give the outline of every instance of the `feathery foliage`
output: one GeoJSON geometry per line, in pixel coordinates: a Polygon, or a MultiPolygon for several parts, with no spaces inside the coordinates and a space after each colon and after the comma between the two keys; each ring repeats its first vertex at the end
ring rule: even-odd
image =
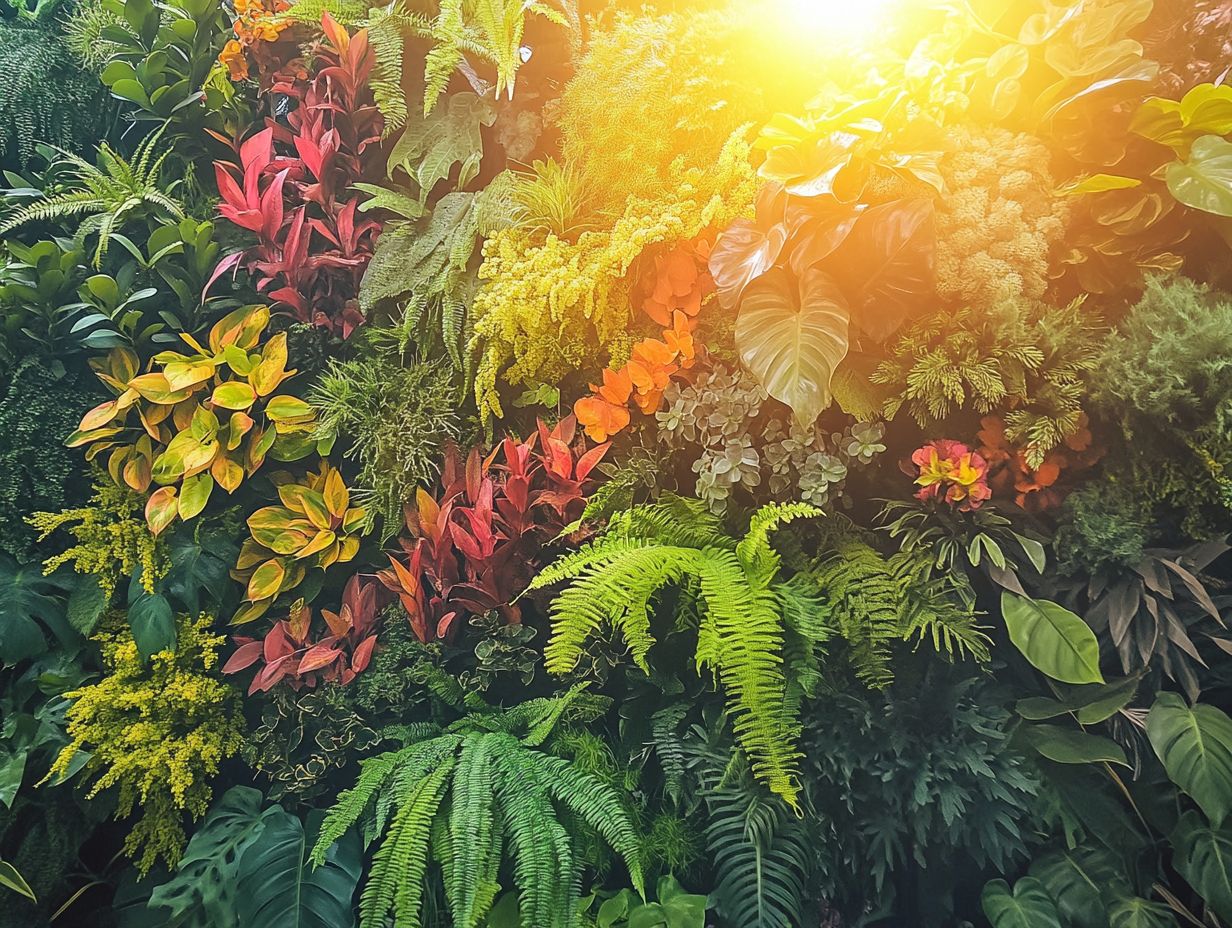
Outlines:
{"type": "Polygon", "coordinates": [[[928,558],[902,551],[886,558],[853,530],[828,525],[829,554],[824,554],[804,576],[810,579],[827,601],[830,619],[840,636],[847,642],[849,658],[856,675],[868,685],[879,688],[888,685],[894,677],[890,668],[893,644],[914,639],[930,643],[933,649],[951,659],[968,657],[987,661],[989,640],[976,624],[975,615],[945,574],[929,578],[928,558]]]}
{"type": "Polygon", "coordinates": [[[390,913],[398,925],[419,926],[430,861],[440,865],[453,926],[473,928],[481,923],[500,891],[501,859],[511,857],[523,928],[574,928],[584,862],[579,855],[581,825],[594,830],[625,860],[635,887],[643,891],[638,839],[620,793],[597,777],[545,749],[559,723],[578,713],[592,718],[596,703],[576,687],[561,696],[526,702],[509,709],[474,712],[444,729],[423,725],[409,731],[406,747],[365,760],[355,787],[343,793],[323,823],[312,858],[320,863],[331,845],[361,819],[370,840],[384,834],[360,900],[362,926],[382,926],[390,913]]]}
{"type": "Polygon", "coordinates": [[[1003,301],[989,310],[937,314],[912,327],[893,348],[890,356],[874,373],[872,381],[888,386],[891,392],[883,411],[891,419],[905,406],[922,427],[941,421],[960,409],[970,409],[982,414],[1005,409],[1006,438],[1026,448],[1029,467],[1039,467],[1047,453],[1082,428],[1085,384],[1096,367],[1102,329],[1078,300],[1061,309],[1015,301],[1003,301]]]}
{"type": "Polygon", "coordinates": [[[357,485],[364,506],[381,515],[387,538],[402,526],[402,507],[413,499],[416,488],[436,478],[445,443],[461,437],[456,408],[459,394],[447,365],[437,362],[405,367],[391,359],[381,357],[332,362],[305,397],[317,412],[317,438],[331,440],[344,435],[352,442],[344,453],[361,464],[357,485]]]}
{"type": "Polygon", "coordinates": [[[72,151],[85,150],[103,135],[111,109],[105,89],[90,72],[84,71],[57,31],[54,20],[46,22],[13,21],[0,19],[0,161],[8,168],[25,168],[34,154],[36,142],[44,142],[72,151]]]}
{"type": "Polygon", "coordinates": [[[52,194],[20,208],[0,222],[0,237],[27,223],[35,221],[56,221],[75,216],[83,216],[76,233],[77,240],[81,242],[96,234],[98,241],[94,254],[94,265],[100,267],[112,237],[128,222],[144,218],[175,221],[185,217],[184,206],[170,195],[179,182],[175,180],[164,189],[159,186],[159,174],[172,150],[161,144],[162,134],[161,129],[146,137],[136,149],[131,160],[127,160],[105,142],[98,145],[97,166],[70,152],[62,151],[63,164],[61,170],[71,189],[52,194]]]}
{"type": "Polygon", "coordinates": [[[491,89],[497,98],[504,94],[513,99],[518,69],[523,62],[523,39],[528,15],[536,15],[565,28],[575,24],[575,18],[540,0],[440,0],[435,16],[414,10],[409,0],[397,0],[388,7],[372,12],[369,35],[377,58],[376,73],[373,82],[374,96],[386,120],[387,134],[406,124],[408,112],[403,90],[403,65],[408,37],[427,39],[433,44],[425,57],[423,111],[425,115],[433,110],[456,71],[462,70],[478,93],[491,89]],[[473,68],[480,62],[495,69],[495,80],[491,84],[479,76],[473,68]]]}
{"type": "Polygon", "coordinates": [[[804,504],[772,504],[755,512],[746,535],[738,541],[723,533],[716,519],[697,501],[668,496],[659,503],[637,507],[612,518],[602,536],[547,568],[530,584],[533,591],[567,580],[573,581],[551,604],[553,636],[544,653],[548,672],[564,675],[576,665],[589,638],[607,626],[621,633],[637,665],[649,673],[648,654],[655,641],[651,628],[651,603],[662,588],[674,585],[695,602],[698,619],[696,661],[700,670],[711,669],[727,692],[738,742],[748,754],[756,774],[789,803],[796,804],[798,789],[795,779],[797,723],[783,715],[788,687],[783,668],[783,618],[776,592],[780,559],[769,543],[769,535],[777,526],[797,518],[821,515],[819,510],[804,504]]]}

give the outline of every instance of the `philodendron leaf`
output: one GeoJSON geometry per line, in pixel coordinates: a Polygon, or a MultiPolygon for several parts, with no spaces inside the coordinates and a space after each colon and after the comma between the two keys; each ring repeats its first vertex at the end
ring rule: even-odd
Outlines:
{"type": "Polygon", "coordinates": [[[1012,642],[1034,667],[1054,679],[1071,684],[1104,683],[1099,668],[1099,645],[1094,632],[1080,617],[1057,604],[1046,600],[1037,600],[1004,591],[1001,602],[1002,611],[1012,642]]]}
{"type": "Polygon", "coordinates": [[[1212,828],[1197,812],[1189,811],[1182,816],[1171,837],[1175,850],[1173,865],[1176,870],[1205,901],[1208,907],[1223,921],[1232,921],[1232,828],[1212,828]]]}
{"type": "Polygon", "coordinates": [[[823,265],[832,271],[848,300],[855,325],[872,339],[882,341],[898,329],[908,319],[931,306],[935,299],[934,262],[936,242],[933,201],[928,198],[912,198],[894,201],[870,208],[861,215],[843,243],[823,265]]]}
{"type": "Polygon", "coordinates": [[[1055,762],[1068,764],[1115,763],[1128,767],[1128,761],[1122,748],[1110,739],[1080,730],[1047,724],[1038,724],[1023,728],[1023,737],[1043,756],[1055,762]]]}
{"type": "Polygon", "coordinates": [[[311,840],[299,818],[277,807],[265,819],[265,827],[255,842],[248,847],[240,861],[238,883],[238,913],[240,926],[276,925],[282,928],[350,928],[355,924],[352,900],[362,867],[362,857],[358,833],[353,831],[330,847],[322,865],[315,868],[308,859],[311,840]]]}
{"type": "Polygon", "coordinates": [[[1171,163],[1167,168],[1165,176],[1168,188],[1178,201],[1188,206],[1221,216],[1232,217],[1232,143],[1218,136],[1204,136],[1193,143],[1188,160],[1171,163]]]}
{"type": "Polygon", "coordinates": [[[1109,908],[1109,928],[1176,928],[1177,923],[1170,909],[1166,906],[1137,897],[1120,900],[1109,908]]]}
{"type": "Polygon", "coordinates": [[[1169,777],[1181,790],[1194,799],[1214,825],[1220,825],[1232,809],[1232,718],[1214,706],[1200,704],[1190,707],[1177,693],[1160,693],[1147,718],[1147,734],[1153,748],[1163,764],[1169,777]]]}
{"type": "Polygon", "coordinates": [[[1031,877],[1025,877],[1017,881],[1012,893],[1005,880],[994,880],[985,885],[981,899],[983,909],[993,928],[1063,928],[1054,902],[1040,881],[1031,877]]]}
{"type": "Polygon", "coordinates": [[[772,269],[746,287],[735,329],[735,344],[745,367],[756,376],[768,393],[791,408],[797,421],[804,427],[810,427],[831,402],[830,382],[837,367],[847,353],[849,312],[845,298],[830,276],[818,268],[809,269],[799,280],[783,268],[772,269]]]}
{"type": "Polygon", "coordinates": [[[236,914],[238,902],[237,884],[240,856],[260,835],[273,808],[262,811],[263,797],[259,790],[236,785],[226,792],[212,807],[191,838],[171,880],[155,889],[150,898],[149,907],[164,912],[174,924],[183,928],[224,928],[237,925],[236,914]]]}
{"type": "Polygon", "coordinates": [[[1078,848],[1073,850],[1060,850],[1042,856],[1032,864],[1029,872],[1043,884],[1054,901],[1058,911],[1070,928],[1107,928],[1109,917],[1105,901],[1105,893],[1114,890],[1127,894],[1131,887],[1114,856],[1109,851],[1099,848],[1078,848]]]}

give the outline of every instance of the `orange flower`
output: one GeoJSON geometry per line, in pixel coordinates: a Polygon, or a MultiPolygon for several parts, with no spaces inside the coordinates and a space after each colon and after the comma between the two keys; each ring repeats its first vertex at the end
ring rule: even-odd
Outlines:
{"type": "Polygon", "coordinates": [[[626,369],[615,371],[609,368],[603,371],[604,386],[590,385],[596,395],[580,398],[575,402],[574,411],[578,421],[592,440],[602,443],[629,425],[631,418],[627,405],[632,389],[632,382],[626,369]]]}
{"type": "Polygon", "coordinates": [[[627,403],[634,387],[627,369],[616,371],[609,368],[603,371],[603,377],[604,383],[602,387],[591,385],[591,389],[608,402],[622,405],[627,403]]]}
{"type": "Polygon", "coordinates": [[[641,305],[644,312],[659,325],[666,327],[672,325],[673,314],[679,311],[690,317],[698,315],[704,299],[716,289],[707,267],[709,243],[702,238],[689,242],[676,243],[671,249],[654,256],[652,269],[642,277],[641,290],[645,294],[641,305]]]}
{"type": "Polygon", "coordinates": [[[248,63],[244,47],[239,41],[232,39],[227,42],[219,56],[219,61],[228,68],[229,76],[232,81],[238,81],[245,80],[248,76],[248,63]]]}
{"type": "Polygon", "coordinates": [[[695,346],[692,329],[695,323],[679,310],[673,313],[673,328],[664,330],[663,335],[665,343],[675,355],[680,367],[685,370],[692,367],[695,360],[695,346]]]}

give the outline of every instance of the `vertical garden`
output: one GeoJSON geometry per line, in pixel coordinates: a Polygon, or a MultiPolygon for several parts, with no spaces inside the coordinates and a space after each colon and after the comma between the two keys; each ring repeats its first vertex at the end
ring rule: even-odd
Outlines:
{"type": "Polygon", "coordinates": [[[0,0],[0,928],[1232,928],[1232,6],[1224,0],[316,0],[0,0]]]}

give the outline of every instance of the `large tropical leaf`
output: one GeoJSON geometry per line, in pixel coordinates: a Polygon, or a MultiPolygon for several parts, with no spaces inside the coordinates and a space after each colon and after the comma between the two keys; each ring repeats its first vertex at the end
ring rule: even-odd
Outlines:
{"type": "Polygon", "coordinates": [[[1071,684],[1103,683],[1099,668],[1099,646],[1095,634],[1080,617],[1053,602],[1025,597],[1003,591],[1001,603],[1002,611],[1011,640],[1033,666],[1054,679],[1071,684]]]}
{"type": "Polygon", "coordinates": [[[1213,824],[1220,825],[1232,808],[1232,718],[1214,706],[1199,704],[1191,707],[1177,694],[1164,692],[1158,696],[1148,715],[1147,734],[1152,746],[1173,782],[1196,801],[1213,824]]]}
{"type": "Polygon", "coordinates": [[[238,913],[240,926],[278,926],[282,928],[349,928],[354,925],[353,897],[362,867],[360,840],[354,831],[331,846],[322,865],[314,869],[307,856],[312,842],[299,818],[276,806],[266,817],[264,831],[241,857],[238,886],[239,900],[238,913]]]}
{"type": "Polygon", "coordinates": [[[1232,217],[1232,143],[1218,136],[1203,136],[1194,143],[1187,160],[1172,163],[1167,167],[1165,177],[1169,189],[1178,201],[1188,206],[1221,216],[1232,217]]]}
{"type": "Polygon", "coordinates": [[[1212,828],[1197,812],[1189,811],[1182,816],[1172,835],[1172,842],[1175,848],[1173,866],[1205,901],[1212,911],[1224,921],[1232,921],[1232,828],[1212,828]]]}
{"type": "Polygon", "coordinates": [[[1129,764],[1123,749],[1111,739],[1084,731],[1055,725],[1040,724],[1024,727],[1023,732],[1024,738],[1043,756],[1057,763],[1069,764],[1116,763],[1128,768],[1129,764]]]}
{"type": "Polygon", "coordinates": [[[226,792],[213,806],[192,837],[172,879],[155,889],[150,897],[149,908],[165,915],[169,923],[184,928],[226,928],[237,925],[239,861],[245,850],[262,834],[268,817],[275,811],[275,806],[262,813],[263,797],[259,790],[236,785],[226,792]]]}
{"type": "Polygon", "coordinates": [[[847,298],[855,325],[874,340],[882,341],[898,329],[905,321],[931,305],[934,300],[934,263],[936,239],[933,201],[925,197],[895,201],[871,208],[862,214],[843,243],[823,265],[834,274],[847,298]]]}
{"type": "Polygon", "coordinates": [[[1139,897],[1132,897],[1120,901],[1112,905],[1109,910],[1109,928],[1176,928],[1177,923],[1170,909],[1162,904],[1154,903],[1139,897]]]}
{"type": "Polygon", "coordinates": [[[1114,890],[1128,894],[1130,886],[1115,857],[1108,851],[1098,848],[1078,848],[1052,852],[1041,857],[1032,864],[1030,873],[1043,884],[1054,901],[1058,911],[1071,928],[1107,928],[1109,919],[1104,893],[1114,890]]]}
{"type": "Polygon", "coordinates": [[[55,637],[67,646],[78,637],[65,617],[65,604],[60,595],[68,589],[60,573],[46,578],[40,564],[21,565],[7,555],[0,554],[0,665],[10,665],[46,652],[48,643],[43,627],[51,630],[55,637]]]}
{"type": "Polygon", "coordinates": [[[802,426],[811,426],[831,401],[830,383],[836,368],[847,352],[849,313],[845,299],[830,275],[815,267],[798,279],[785,269],[775,268],[753,281],[745,290],[735,328],[735,342],[744,366],[755,375],[770,395],[789,406],[802,426]]]}
{"type": "Polygon", "coordinates": [[[983,909],[993,928],[1062,928],[1062,924],[1054,902],[1040,881],[1031,877],[1025,877],[1017,881],[1012,893],[1005,880],[994,880],[985,885],[981,900],[983,909]]]}

